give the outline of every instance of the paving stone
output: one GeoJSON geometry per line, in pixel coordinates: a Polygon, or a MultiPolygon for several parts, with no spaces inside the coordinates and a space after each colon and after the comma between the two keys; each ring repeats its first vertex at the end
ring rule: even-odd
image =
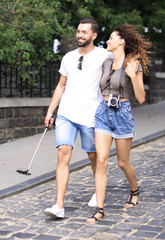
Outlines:
{"type": "Polygon", "coordinates": [[[67,230],[66,230],[62,228],[56,228],[48,232],[49,235],[54,235],[67,236],[72,232],[67,230]]]}
{"type": "Polygon", "coordinates": [[[26,233],[20,233],[22,232],[18,233],[20,232],[17,233],[12,235],[11,237],[12,237],[16,238],[14,237],[24,239],[29,239],[35,236],[34,234],[26,233]]]}
{"type": "Polygon", "coordinates": [[[109,220],[109,219],[115,223],[120,222],[124,220],[125,220],[126,217],[125,216],[113,214],[113,215],[110,213],[106,213],[105,217],[102,221],[104,221],[105,218],[108,220],[109,220]]]}
{"type": "Polygon", "coordinates": [[[128,234],[131,230],[129,229],[121,229],[117,227],[115,228],[113,228],[105,232],[107,233],[111,233],[112,235],[112,233],[116,234],[120,236],[124,236],[128,234]]]}
{"type": "Polygon", "coordinates": [[[150,220],[149,219],[148,217],[143,218],[139,217],[129,217],[129,218],[125,220],[125,222],[136,223],[140,224],[141,223],[146,223],[150,220]]]}
{"type": "Polygon", "coordinates": [[[75,233],[75,231],[69,236],[74,237],[80,238],[79,237],[83,239],[87,239],[91,237],[93,234],[94,233],[81,231],[76,231],[75,233]]]}
{"type": "Polygon", "coordinates": [[[17,227],[14,223],[14,225],[9,225],[2,229],[6,231],[16,232],[24,230],[28,227],[26,226],[20,226],[22,225],[18,226],[17,227]]]}
{"type": "Polygon", "coordinates": [[[165,179],[165,137],[155,141],[131,150],[130,160],[136,170],[141,193],[139,200],[140,204],[135,207],[128,209],[124,209],[123,205],[129,194],[129,185],[122,171],[118,168],[116,156],[110,157],[107,171],[108,183],[106,191],[105,206],[104,205],[105,217],[95,225],[86,225],[86,218],[92,215],[96,208],[88,208],[87,203],[91,197],[94,190],[94,181],[91,167],[87,166],[76,172],[71,173],[70,180],[66,191],[65,206],[66,213],[64,219],[60,219],[44,216],[44,209],[54,204],[56,196],[55,190],[56,186],[55,181],[48,182],[11,197],[1,200],[0,201],[0,239],[7,239],[14,240],[18,239],[71,240],[100,240],[104,239],[113,240],[138,240],[165,239],[165,189],[164,185],[165,179]]]}
{"type": "Polygon", "coordinates": [[[12,231],[0,230],[0,236],[5,236],[10,234],[11,232],[12,231]]]}
{"type": "Polygon", "coordinates": [[[137,229],[141,231],[141,230],[144,231],[149,231],[156,232],[160,232],[164,229],[160,227],[156,227],[144,225],[139,228],[137,229]]]}
{"type": "Polygon", "coordinates": [[[31,226],[31,227],[26,229],[26,232],[33,234],[39,235],[37,234],[44,234],[48,232],[49,230],[50,232],[50,228],[46,227],[42,228],[44,227],[38,227],[34,226],[36,227],[31,226]]]}
{"type": "Polygon", "coordinates": [[[118,238],[118,236],[107,234],[103,234],[105,235],[98,233],[97,233],[90,239],[97,240],[117,240],[118,238]]]}
{"type": "Polygon", "coordinates": [[[151,239],[155,237],[157,234],[158,233],[152,232],[139,231],[132,235],[134,238],[134,236],[137,237],[142,237],[151,239]]]}
{"type": "Polygon", "coordinates": [[[134,223],[130,224],[130,223],[123,222],[125,223],[121,223],[117,224],[117,228],[125,229],[129,230],[136,229],[137,226],[138,228],[138,225],[134,223]]]}
{"type": "Polygon", "coordinates": [[[42,240],[58,240],[62,237],[55,236],[45,235],[40,235],[36,237],[33,239],[42,240]]]}
{"type": "Polygon", "coordinates": [[[146,215],[146,209],[142,208],[138,206],[137,206],[135,210],[135,208],[131,209],[128,209],[127,211],[127,215],[132,216],[142,217],[146,215]]]}
{"type": "Polygon", "coordinates": [[[109,227],[116,224],[116,222],[111,221],[102,219],[102,220],[98,222],[98,225],[109,226],[109,227]]]}
{"type": "Polygon", "coordinates": [[[116,209],[121,210],[122,209],[123,211],[123,206],[119,205],[106,205],[106,207],[109,211],[109,208],[111,210],[112,209],[116,209]]]}
{"type": "Polygon", "coordinates": [[[165,239],[165,232],[161,234],[156,237],[156,239],[165,239]]]}
{"type": "Polygon", "coordinates": [[[62,229],[63,228],[69,229],[76,230],[82,227],[84,224],[70,223],[66,224],[61,225],[62,229]]]}
{"type": "Polygon", "coordinates": [[[156,226],[160,226],[164,227],[165,225],[165,220],[152,220],[152,221],[148,223],[151,225],[156,226]]]}
{"type": "MultiPolygon", "coordinates": [[[[138,237],[140,236],[136,237],[131,237],[133,236],[129,237],[128,236],[124,237],[123,236],[120,238],[117,239],[120,240],[146,240],[146,238],[138,237]]],[[[149,240],[151,240],[150,238],[149,240]]]]}
{"type": "Polygon", "coordinates": [[[81,231],[90,232],[94,233],[97,232],[103,232],[108,230],[110,228],[107,226],[105,226],[97,224],[90,225],[86,224],[85,226],[81,228],[81,231]]]}

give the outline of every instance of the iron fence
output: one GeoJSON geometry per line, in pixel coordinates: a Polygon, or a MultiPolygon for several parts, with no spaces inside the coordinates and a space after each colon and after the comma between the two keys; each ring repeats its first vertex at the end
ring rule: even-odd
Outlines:
{"type": "Polygon", "coordinates": [[[18,69],[17,67],[11,67],[2,62],[0,62],[0,98],[9,97],[51,97],[59,79],[59,75],[58,71],[60,63],[61,62],[48,62],[44,64],[46,65],[40,68],[33,66],[26,71],[33,73],[33,77],[36,81],[36,82],[35,86],[32,86],[28,81],[24,81],[19,74],[18,69]],[[36,71],[38,71],[38,74],[35,74],[36,71]]]}

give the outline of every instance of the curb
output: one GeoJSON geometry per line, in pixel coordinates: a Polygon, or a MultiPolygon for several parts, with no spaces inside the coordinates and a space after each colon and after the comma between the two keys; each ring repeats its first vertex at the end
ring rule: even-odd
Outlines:
{"type": "MultiPolygon", "coordinates": [[[[3,190],[0,190],[0,200],[5,198],[10,197],[17,194],[30,189],[34,187],[56,179],[56,172],[55,170],[48,173],[42,175],[33,179],[25,181],[20,184],[7,188],[3,190]]],[[[156,140],[161,138],[165,136],[165,130],[163,130],[158,132],[147,136],[139,140],[134,141],[132,144],[132,148],[135,148],[139,146],[156,140]]],[[[90,161],[87,157],[86,159],[80,161],[76,163],[70,165],[70,173],[73,172],[77,171],[85,167],[90,165],[90,161]]],[[[117,155],[116,154],[116,149],[112,149],[111,152],[111,156],[117,155]]]]}

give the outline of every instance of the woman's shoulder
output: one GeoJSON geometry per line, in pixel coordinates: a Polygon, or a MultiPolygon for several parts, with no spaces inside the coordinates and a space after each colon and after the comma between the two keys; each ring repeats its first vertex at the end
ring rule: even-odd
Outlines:
{"type": "Polygon", "coordinates": [[[113,61],[113,59],[111,58],[109,58],[105,60],[103,64],[103,67],[104,69],[108,67],[109,68],[113,61]]]}
{"type": "Polygon", "coordinates": [[[113,61],[113,59],[111,58],[106,59],[103,64],[104,65],[110,65],[113,61]]]}

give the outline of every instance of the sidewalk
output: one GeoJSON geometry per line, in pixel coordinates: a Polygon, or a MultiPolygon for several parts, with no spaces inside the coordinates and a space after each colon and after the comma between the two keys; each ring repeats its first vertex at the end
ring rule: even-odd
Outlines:
{"type": "MultiPolygon", "coordinates": [[[[22,191],[24,190],[52,179],[55,177],[55,172],[57,160],[57,151],[54,147],[54,131],[52,130],[47,132],[43,140],[32,165],[29,172],[32,174],[28,176],[16,173],[16,170],[27,170],[29,164],[32,158],[34,152],[42,135],[40,134],[11,142],[0,145],[0,165],[1,169],[0,180],[0,199],[22,191]]],[[[146,143],[147,142],[165,135],[165,100],[156,104],[148,105],[141,106],[133,109],[135,120],[137,136],[134,139],[133,143],[133,147],[137,146],[142,143],[146,143]]],[[[90,164],[89,160],[86,153],[81,149],[79,136],[76,141],[75,148],[73,151],[70,168],[72,172],[73,171],[83,167],[90,164]]],[[[111,153],[115,152],[115,147],[113,143],[113,150],[111,153]]]]}
{"type": "Polygon", "coordinates": [[[96,224],[92,225],[86,225],[86,218],[90,216],[94,213],[95,209],[86,206],[92,194],[94,187],[94,181],[91,167],[87,166],[80,170],[74,172],[70,174],[70,180],[66,190],[65,203],[65,218],[60,220],[55,218],[48,217],[44,215],[44,209],[53,205],[56,197],[55,190],[56,186],[55,181],[51,181],[28,190],[16,195],[0,200],[0,240],[16,240],[20,239],[37,240],[128,240],[160,240],[165,239],[165,136],[153,142],[148,143],[132,149],[130,156],[130,161],[136,170],[138,182],[140,186],[140,192],[139,203],[136,207],[124,210],[123,205],[129,194],[129,186],[123,173],[118,166],[116,156],[111,157],[108,165],[107,172],[108,181],[104,207],[105,217],[96,224]]]}

